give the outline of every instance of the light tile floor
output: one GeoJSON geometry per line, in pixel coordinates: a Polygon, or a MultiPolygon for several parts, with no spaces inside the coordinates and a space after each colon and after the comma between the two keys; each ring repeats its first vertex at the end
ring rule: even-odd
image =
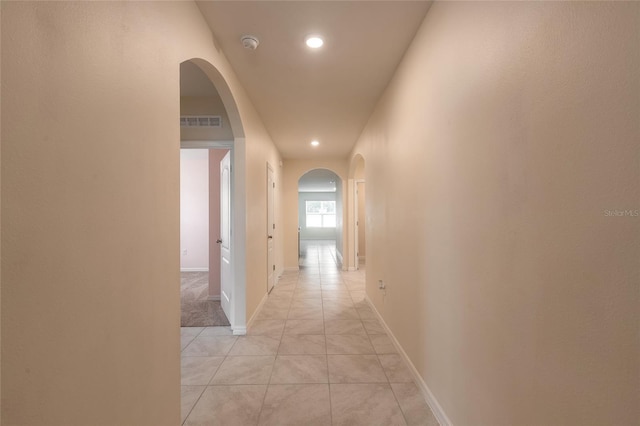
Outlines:
{"type": "Polygon", "coordinates": [[[287,272],[282,276],[245,336],[232,336],[229,327],[196,327],[182,328],[182,420],[184,425],[407,425],[434,425],[438,424],[413,381],[411,374],[364,297],[365,283],[364,270],[356,272],[342,272],[337,267],[334,245],[316,241],[304,243],[299,272],[287,272]]]}

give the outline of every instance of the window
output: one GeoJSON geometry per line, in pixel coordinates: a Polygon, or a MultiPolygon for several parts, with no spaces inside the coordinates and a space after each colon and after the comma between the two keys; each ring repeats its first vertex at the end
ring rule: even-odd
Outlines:
{"type": "Polygon", "coordinates": [[[306,228],[336,228],[336,201],[305,201],[306,209],[306,228]]]}

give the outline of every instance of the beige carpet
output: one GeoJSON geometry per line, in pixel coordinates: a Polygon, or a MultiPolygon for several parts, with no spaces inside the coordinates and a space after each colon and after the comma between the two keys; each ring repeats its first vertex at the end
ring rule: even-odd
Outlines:
{"type": "Polygon", "coordinates": [[[219,301],[208,300],[208,272],[181,272],[181,327],[227,326],[230,324],[223,311],[219,301]]]}

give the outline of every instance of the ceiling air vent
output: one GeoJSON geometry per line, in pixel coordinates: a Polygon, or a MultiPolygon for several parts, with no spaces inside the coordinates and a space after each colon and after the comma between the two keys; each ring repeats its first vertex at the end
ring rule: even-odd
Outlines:
{"type": "Polygon", "coordinates": [[[222,123],[221,116],[180,116],[180,127],[222,127],[222,123]]]}

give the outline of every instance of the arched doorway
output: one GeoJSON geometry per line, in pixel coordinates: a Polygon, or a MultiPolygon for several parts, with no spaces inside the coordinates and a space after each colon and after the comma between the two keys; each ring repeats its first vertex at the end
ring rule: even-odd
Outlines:
{"type": "Polygon", "coordinates": [[[309,171],[299,178],[298,183],[298,244],[299,264],[300,270],[318,264],[318,258],[310,259],[309,256],[320,256],[321,264],[326,263],[341,268],[343,261],[342,253],[343,231],[343,204],[342,181],[336,173],[328,169],[320,168],[309,171]]]}
{"type": "MultiPolygon", "coordinates": [[[[180,150],[190,150],[189,157],[199,157],[193,153],[199,151],[201,163],[208,163],[207,178],[208,208],[208,227],[203,225],[202,229],[206,229],[206,242],[198,241],[201,250],[208,248],[206,255],[200,254],[201,259],[207,259],[207,265],[193,269],[206,269],[207,284],[205,297],[208,302],[218,302],[223,309],[233,334],[246,334],[245,277],[245,230],[243,226],[245,213],[244,195],[241,191],[244,186],[244,157],[238,154],[244,152],[244,131],[236,104],[229,88],[221,74],[207,61],[195,58],[184,62],[180,65],[181,77],[181,137],[180,150]]],[[[181,231],[181,260],[190,255],[188,244],[194,243],[184,241],[181,231]]],[[[183,339],[183,348],[189,343],[183,339]]],[[[181,230],[184,223],[181,218],[181,230]]]]}

